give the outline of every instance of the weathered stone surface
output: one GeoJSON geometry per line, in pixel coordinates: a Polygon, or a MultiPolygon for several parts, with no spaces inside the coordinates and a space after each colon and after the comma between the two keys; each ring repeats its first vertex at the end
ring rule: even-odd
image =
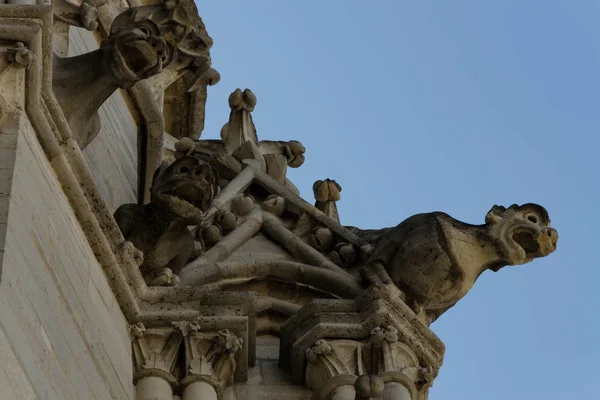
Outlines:
{"type": "Polygon", "coordinates": [[[374,245],[375,249],[362,270],[364,278],[371,283],[385,283],[394,282],[406,295],[405,299],[424,321],[431,322],[461,299],[471,288],[479,276],[486,270],[497,271],[508,265],[521,265],[551,253],[557,248],[558,232],[550,226],[550,221],[547,211],[541,206],[534,204],[526,204],[521,206],[514,205],[510,207],[495,206],[487,213],[485,225],[471,225],[456,220],[444,213],[419,214],[409,218],[396,227],[370,231],[354,229],[357,234],[374,245]]]}
{"type": "Polygon", "coordinates": [[[200,223],[218,190],[218,177],[216,171],[205,162],[189,156],[177,160],[169,166],[163,166],[156,171],[153,183],[151,203],[146,205],[128,204],[121,206],[115,213],[115,218],[125,238],[143,252],[144,258],[141,268],[149,284],[156,285],[171,285],[177,283],[177,279],[173,276],[173,272],[177,273],[190,259],[194,251],[194,238],[187,226],[200,223]]]}
{"type": "MultiPolygon", "coordinates": [[[[127,88],[139,81],[158,74],[176,58],[178,63],[183,63],[182,69],[192,64],[199,80],[210,67],[210,58],[207,52],[213,41],[206,34],[194,4],[188,0],[182,0],[129,8],[120,14],[112,21],[108,38],[103,41],[99,49],[76,57],[62,58],[55,55],[53,78],[53,89],[80,147],[84,148],[93,140],[100,130],[100,124],[97,113],[98,109],[113,92],[119,88],[127,88]]],[[[89,28],[97,27],[95,7],[83,2],[81,9],[81,22],[89,28]]]]}
{"type": "Polygon", "coordinates": [[[19,395],[13,398],[78,399],[129,398],[132,392],[131,352],[126,330],[126,321],[102,271],[81,230],[76,217],[39,145],[35,133],[26,118],[18,118],[17,125],[18,142],[15,151],[14,181],[9,194],[11,206],[8,218],[5,254],[0,277],[0,320],[7,339],[19,360],[16,364],[6,361],[6,366],[12,365],[13,371],[6,369],[6,373],[17,374],[17,368],[22,368],[35,394],[33,398],[27,383],[16,375],[10,386],[19,395]]]}

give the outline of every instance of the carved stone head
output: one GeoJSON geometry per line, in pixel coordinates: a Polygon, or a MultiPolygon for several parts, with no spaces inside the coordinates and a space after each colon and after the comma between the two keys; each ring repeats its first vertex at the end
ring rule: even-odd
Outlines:
{"type": "Polygon", "coordinates": [[[513,205],[508,208],[501,206],[495,206],[486,214],[486,224],[493,238],[497,240],[499,249],[509,265],[519,265],[527,263],[536,258],[547,256],[556,249],[558,238],[558,232],[550,226],[550,221],[548,213],[543,207],[536,204],[526,204],[521,206],[513,205]]]}
{"type": "Polygon", "coordinates": [[[169,0],[162,4],[136,7],[130,8],[117,16],[111,26],[109,38],[102,43],[102,48],[110,48],[112,59],[110,63],[113,73],[118,80],[122,82],[123,87],[129,86],[140,80],[150,77],[159,73],[172,62],[175,52],[179,59],[187,59],[188,64],[207,70],[210,66],[210,57],[208,51],[212,45],[212,40],[208,35],[194,5],[191,0],[169,0]]]}
{"type": "Polygon", "coordinates": [[[191,223],[197,223],[201,220],[219,189],[217,172],[205,162],[194,157],[187,156],[177,160],[170,165],[160,167],[155,173],[151,190],[151,203],[159,207],[168,210],[183,218],[191,223]]]}

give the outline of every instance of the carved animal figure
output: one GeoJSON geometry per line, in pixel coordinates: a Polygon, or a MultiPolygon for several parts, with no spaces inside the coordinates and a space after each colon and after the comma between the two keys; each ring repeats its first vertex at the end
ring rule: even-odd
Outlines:
{"type": "Polygon", "coordinates": [[[486,214],[485,225],[471,225],[457,220],[444,213],[436,212],[412,216],[395,227],[378,230],[362,230],[353,228],[354,232],[375,246],[370,258],[363,268],[362,275],[369,283],[393,283],[405,294],[407,302],[426,323],[432,322],[466,295],[480,275],[487,270],[497,271],[505,266],[526,264],[536,258],[547,256],[557,248],[558,232],[550,226],[550,221],[547,211],[541,206],[534,204],[526,204],[521,206],[513,205],[509,207],[495,206],[486,214]]]}
{"type": "Polygon", "coordinates": [[[125,238],[144,253],[144,260],[141,266],[141,271],[149,285],[176,285],[179,279],[174,275],[189,261],[194,252],[194,237],[187,226],[199,224],[218,190],[218,177],[216,171],[205,162],[193,157],[187,156],[177,160],[167,167],[163,165],[155,172],[151,189],[151,202],[145,205],[133,204],[125,204],[118,208],[114,215],[115,219],[125,238]]]}
{"type": "Polygon", "coordinates": [[[99,108],[113,92],[119,88],[127,88],[139,81],[153,76],[159,73],[176,58],[178,64],[193,65],[193,73],[201,76],[210,66],[209,49],[213,40],[207,35],[199,18],[193,1],[181,0],[129,8],[117,16],[112,22],[108,38],[102,41],[100,48],[92,52],[73,57],[63,58],[55,56],[53,66],[53,90],[80,147],[85,148],[96,136],[101,128],[97,112],[99,108]]]}

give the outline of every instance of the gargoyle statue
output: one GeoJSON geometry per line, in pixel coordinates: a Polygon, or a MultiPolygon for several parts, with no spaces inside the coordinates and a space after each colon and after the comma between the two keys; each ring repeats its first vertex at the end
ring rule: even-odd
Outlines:
{"type": "Polygon", "coordinates": [[[151,202],[145,205],[135,204],[124,204],[116,210],[114,217],[125,238],[145,254],[141,270],[147,283],[152,286],[167,285],[176,285],[178,281],[177,273],[192,257],[194,250],[194,237],[187,226],[199,224],[218,191],[218,177],[216,171],[206,163],[194,157],[186,156],[175,161],[169,166],[162,166],[155,172],[151,189],[151,202]]]}
{"type": "Polygon", "coordinates": [[[142,80],[158,74],[175,59],[184,59],[197,64],[198,74],[204,73],[210,66],[209,48],[212,43],[212,39],[190,25],[193,13],[198,13],[192,2],[171,0],[163,3],[129,8],[117,16],[112,22],[108,38],[103,40],[98,50],[73,57],[62,58],[55,55],[53,69],[53,90],[80,147],[84,148],[93,140],[100,130],[100,124],[97,112],[99,108],[113,92],[119,88],[127,88],[142,80]]]}
{"type": "Polygon", "coordinates": [[[558,232],[550,226],[550,221],[547,211],[541,206],[534,204],[526,204],[521,206],[513,205],[509,207],[495,206],[486,214],[485,225],[471,225],[456,220],[445,213],[437,212],[414,215],[393,228],[377,230],[363,230],[352,228],[357,235],[374,245],[373,252],[361,271],[363,279],[372,284],[393,283],[404,293],[406,302],[424,322],[431,323],[465,296],[480,275],[487,269],[497,271],[507,265],[521,265],[550,254],[557,248],[558,232]]]}

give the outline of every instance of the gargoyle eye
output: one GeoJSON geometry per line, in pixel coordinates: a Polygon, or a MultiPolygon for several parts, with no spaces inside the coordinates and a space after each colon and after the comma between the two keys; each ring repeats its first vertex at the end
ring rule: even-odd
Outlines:
{"type": "Polygon", "coordinates": [[[145,35],[148,36],[150,36],[150,31],[147,27],[143,26],[141,26],[137,28],[145,35]]]}
{"type": "Polygon", "coordinates": [[[534,215],[529,215],[528,214],[527,219],[530,221],[536,224],[538,223],[538,218],[534,215]]]}

